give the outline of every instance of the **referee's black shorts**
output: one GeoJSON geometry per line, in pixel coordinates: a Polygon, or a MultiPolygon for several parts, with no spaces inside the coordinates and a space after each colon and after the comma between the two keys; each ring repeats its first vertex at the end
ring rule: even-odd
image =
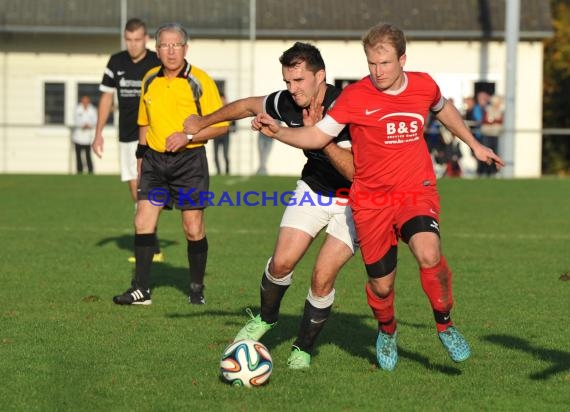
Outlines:
{"type": "Polygon", "coordinates": [[[138,190],[138,200],[148,200],[154,205],[183,210],[203,209],[208,205],[207,196],[209,189],[209,173],[205,147],[201,146],[196,148],[188,149],[178,152],[169,152],[163,153],[148,149],[142,160],[141,173],[138,190]]]}

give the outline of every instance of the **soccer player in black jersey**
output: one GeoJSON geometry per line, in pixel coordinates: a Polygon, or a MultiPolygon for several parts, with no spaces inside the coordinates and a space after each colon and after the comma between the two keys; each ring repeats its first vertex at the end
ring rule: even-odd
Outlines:
{"type": "MultiPolygon", "coordinates": [[[[351,211],[345,200],[336,198],[340,190],[348,193],[351,183],[353,168],[350,139],[346,129],[338,138],[321,150],[304,151],[307,161],[303,169],[295,191],[295,199],[310,198],[314,201],[287,207],[284,213],[274,251],[265,268],[260,285],[261,313],[256,316],[248,309],[251,318],[238,333],[234,340],[247,339],[258,340],[277,323],[281,301],[292,280],[293,270],[320,231],[326,228],[327,235],[316,260],[299,332],[288,361],[289,368],[300,369],[309,367],[314,343],[330,314],[335,295],[334,282],[341,268],[353,255],[357,247],[351,211]]],[[[313,45],[297,42],[280,57],[283,79],[288,89],[274,92],[266,96],[250,97],[235,101],[213,113],[204,117],[189,116],[184,123],[186,133],[194,134],[206,127],[224,120],[237,120],[265,112],[293,127],[314,124],[332,104],[341,91],[326,82],[325,64],[318,49],[313,45]]]]}
{"type": "MultiPolygon", "coordinates": [[[[103,130],[107,122],[112,109],[115,89],[117,93],[119,112],[119,148],[121,181],[127,182],[132,199],[137,204],[137,162],[135,154],[139,138],[139,129],[137,121],[142,78],[152,68],[160,65],[161,63],[156,53],[146,48],[146,44],[149,39],[145,23],[136,17],[127,21],[124,31],[124,37],[127,49],[112,55],[108,62],[99,88],[101,93],[98,109],[98,118],[92,148],[95,154],[101,159],[104,146],[103,130]]],[[[164,258],[157,244],[153,261],[161,262],[164,258]]],[[[129,261],[134,262],[135,257],[129,257],[129,261]]]]}

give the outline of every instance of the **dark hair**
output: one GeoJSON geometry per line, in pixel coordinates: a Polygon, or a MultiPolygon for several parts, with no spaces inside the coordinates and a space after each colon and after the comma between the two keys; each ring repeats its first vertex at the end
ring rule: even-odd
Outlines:
{"type": "Polygon", "coordinates": [[[307,43],[297,42],[283,53],[279,59],[279,60],[282,65],[286,67],[292,67],[302,62],[306,62],[306,68],[315,73],[320,70],[325,70],[325,64],[320,52],[315,46],[307,43]]]}
{"type": "Polygon", "coordinates": [[[125,31],[129,32],[133,32],[141,28],[143,28],[145,35],[147,34],[147,29],[146,25],[141,19],[137,18],[131,18],[126,22],[125,27],[125,31]]]}
{"type": "Polygon", "coordinates": [[[370,28],[362,37],[362,44],[365,51],[373,48],[380,43],[387,43],[393,46],[397,53],[398,58],[402,57],[406,52],[406,39],[403,31],[394,25],[385,23],[386,24],[378,24],[370,28]]]}

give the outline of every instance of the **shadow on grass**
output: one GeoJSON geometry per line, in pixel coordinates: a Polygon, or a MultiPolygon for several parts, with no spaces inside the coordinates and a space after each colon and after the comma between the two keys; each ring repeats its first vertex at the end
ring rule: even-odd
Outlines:
{"type": "Polygon", "coordinates": [[[427,357],[420,354],[405,350],[398,346],[398,351],[399,357],[414,361],[420,364],[429,370],[435,370],[443,374],[453,376],[457,376],[462,374],[461,370],[455,367],[447,365],[443,365],[434,363],[427,357]]]}
{"type": "Polygon", "coordinates": [[[506,348],[519,350],[533,355],[535,358],[552,363],[552,365],[544,370],[530,374],[529,377],[533,380],[545,380],[550,378],[554,375],[570,371],[570,353],[557,350],[547,349],[534,346],[526,340],[518,337],[506,335],[487,335],[483,339],[492,343],[500,345],[506,348]]]}
{"type": "MultiPolygon", "coordinates": [[[[332,344],[343,350],[352,356],[368,360],[373,367],[377,367],[375,344],[377,336],[377,329],[370,326],[370,317],[366,315],[359,315],[336,311],[332,310],[331,316],[318,339],[313,352],[313,356],[319,356],[319,347],[325,344],[332,344]]],[[[292,344],[297,335],[302,314],[297,315],[281,314],[278,326],[263,337],[263,343],[270,348],[284,344],[292,344]]],[[[230,332],[227,338],[218,343],[230,343],[235,333],[244,325],[245,317],[244,310],[229,311],[213,310],[199,311],[201,312],[166,314],[167,317],[181,319],[211,317],[244,318],[238,321],[228,319],[225,324],[230,332]]],[[[398,344],[398,356],[418,363],[430,371],[434,370],[447,375],[458,375],[462,373],[460,369],[445,365],[435,364],[423,355],[404,349],[398,344]]],[[[422,328],[427,326],[413,324],[413,327],[422,328]]]]}
{"type": "Polygon", "coordinates": [[[403,320],[397,319],[398,325],[405,325],[405,326],[417,329],[432,329],[433,327],[433,325],[428,325],[424,323],[425,324],[418,323],[414,323],[403,320]]]}
{"type": "MultiPolygon", "coordinates": [[[[162,286],[168,286],[173,287],[188,295],[189,291],[189,271],[188,267],[176,267],[164,262],[154,262],[151,267],[150,285],[151,289],[162,286]]],[[[134,244],[134,235],[123,235],[115,237],[109,237],[102,239],[95,246],[102,247],[114,243],[119,249],[129,251],[133,254],[134,244]]],[[[163,252],[165,248],[178,244],[178,241],[167,240],[159,238],[160,247],[163,252]]],[[[134,278],[135,265],[132,263],[132,278],[134,278]]]]}
{"type": "MultiPolygon", "coordinates": [[[[118,249],[133,252],[134,250],[134,234],[126,234],[114,237],[110,237],[104,238],[97,242],[95,246],[102,247],[114,243],[118,249]]],[[[161,249],[169,247],[173,245],[176,245],[180,242],[171,240],[166,240],[160,237],[160,232],[159,235],[159,245],[161,249]]]]}
{"type": "MultiPolygon", "coordinates": [[[[165,262],[160,263],[153,263],[151,269],[150,286],[151,290],[159,287],[166,286],[172,287],[177,289],[187,296],[190,290],[190,282],[189,267],[187,266],[182,267],[171,265],[165,262]]],[[[205,272],[205,283],[207,289],[208,271],[205,272]]],[[[134,275],[134,268],[133,270],[133,277],[134,275]]]]}

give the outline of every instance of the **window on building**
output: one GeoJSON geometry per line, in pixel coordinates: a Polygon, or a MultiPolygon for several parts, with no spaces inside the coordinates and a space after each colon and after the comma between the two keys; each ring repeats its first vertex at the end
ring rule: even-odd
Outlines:
{"type": "Polygon", "coordinates": [[[218,89],[220,94],[222,95],[223,93],[225,96],[225,80],[214,80],[218,89]]]}
{"type": "MultiPolygon", "coordinates": [[[[99,83],[77,83],[77,96],[76,101],[79,102],[81,97],[85,95],[89,96],[92,104],[97,108],[99,104],[100,93],[99,88],[99,83]]],[[[112,125],[114,122],[113,113],[113,109],[109,116],[106,125],[112,125]]]]}
{"type": "Polygon", "coordinates": [[[64,82],[58,83],[45,82],[44,85],[44,123],[50,125],[63,125],[65,122],[65,86],[64,82]]]}
{"type": "Polygon", "coordinates": [[[338,88],[342,89],[348,85],[355,82],[359,80],[360,79],[335,79],[334,85],[338,88]]]}

